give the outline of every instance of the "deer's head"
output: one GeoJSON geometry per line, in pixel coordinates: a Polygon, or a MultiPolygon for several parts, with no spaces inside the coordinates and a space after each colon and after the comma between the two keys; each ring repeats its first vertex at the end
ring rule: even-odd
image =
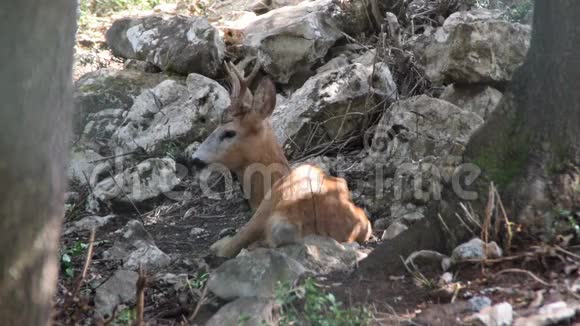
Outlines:
{"type": "Polygon", "coordinates": [[[251,163],[259,161],[259,156],[272,149],[272,142],[277,143],[271,127],[267,119],[274,110],[276,102],[276,96],[274,84],[270,79],[264,77],[259,82],[253,94],[249,88],[260,67],[256,64],[248,77],[244,78],[236,66],[228,62],[226,67],[231,83],[232,89],[230,95],[231,103],[229,108],[225,110],[220,123],[217,127],[200,146],[192,156],[193,165],[202,168],[209,164],[221,164],[231,170],[238,170],[251,163]]]}

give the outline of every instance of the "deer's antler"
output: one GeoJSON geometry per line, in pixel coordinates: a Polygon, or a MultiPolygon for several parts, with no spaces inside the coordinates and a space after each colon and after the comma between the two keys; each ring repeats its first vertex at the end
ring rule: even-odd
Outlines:
{"type": "Polygon", "coordinates": [[[230,94],[231,104],[228,111],[233,116],[239,116],[245,114],[251,107],[253,99],[253,95],[249,89],[249,86],[257,74],[260,68],[260,65],[257,61],[248,77],[243,77],[243,71],[251,61],[258,58],[250,57],[241,61],[237,66],[230,62],[226,62],[225,67],[231,81],[232,89],[230,94]]]}

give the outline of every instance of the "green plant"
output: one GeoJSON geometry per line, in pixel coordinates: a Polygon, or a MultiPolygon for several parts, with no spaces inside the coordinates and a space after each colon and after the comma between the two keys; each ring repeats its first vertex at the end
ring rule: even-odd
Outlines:
{"type": "Polygon", "coordinates": [[[72,258],[79,256],[88,248],[88,244],[78,241],[77,240],[70,248],[65,247],[61,255],[60,260],[61,269],[66,277],[71,278],[74,276],[74,271],[72,263],[72,258]]]}
{"type": "Polygon", "coordinates": [[[331,293],[324,292],[320,286],[312,278],[308,278],[302,285],[293,287],[286,283],[279,283],[275,293],[277,302],[281,307],[281,316],[280,325],[290,325],[301,324],[302,321],[309,325],[316,326],[328,326],[332,325],[343,326],[357,325],[357,326],[369,324],[373,315],[364,307],[353,307],[345,308],[341,302],[336,300],[335,296],[331,293]]]}
{"type": "Polygon", "coordinates": [[[113,325],[124,325],[128,326],[133,324],[133,323],[136,318],[136,313],[134,309],[130,308],[127,308],[123,310],[118,314],[113,322],[113,325]]]}
{"type": "Polygon", "coordinates": [[[189,282],[190,286],[191,286],[198,289],[202,289],[207,281],[209,274],[207,273],[201,273],[200,275],[196,274],[194,279],[190,280],[189,282]]]}

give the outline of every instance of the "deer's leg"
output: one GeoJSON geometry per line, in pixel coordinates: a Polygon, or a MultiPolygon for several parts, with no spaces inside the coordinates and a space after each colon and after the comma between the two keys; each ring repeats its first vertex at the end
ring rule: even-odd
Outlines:
{"type": "Polygon", "coordinates": [[[220,239],[210,247],[210,252],[216,255],[216,256],[230,258],[236,256],[241,250],[258,241],[264,238],[264,231],[271,213],[271,200],[264,200],[260,205],[248,223],[241,228],[239,232],[232,237],[228,237],[220,239]]]}
{"type": "Polygon", "coordinates": [[[265,231],[266,233],[266,240],[268,244],[271,248],[275,248],[283,246],[292,244],[299,243],[301,238],[300,234],[300,230],[298,226],[294,224],[292,224],[284,214],[279,212],[274,212],[268,222],[268,225],[265,231]]]}

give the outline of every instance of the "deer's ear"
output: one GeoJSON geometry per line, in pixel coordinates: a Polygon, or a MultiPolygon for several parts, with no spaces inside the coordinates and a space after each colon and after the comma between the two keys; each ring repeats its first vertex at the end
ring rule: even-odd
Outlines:
{"type": "Polygon", "coordinates": [[[262,79],[257,87],[253,97],[252,109],[257,113],[264,119],[270,116],[275,108],[276,102],[276,92],[274,84],[269,78],[262,78],[262,79]]]}

